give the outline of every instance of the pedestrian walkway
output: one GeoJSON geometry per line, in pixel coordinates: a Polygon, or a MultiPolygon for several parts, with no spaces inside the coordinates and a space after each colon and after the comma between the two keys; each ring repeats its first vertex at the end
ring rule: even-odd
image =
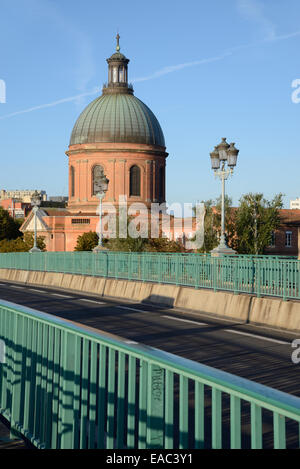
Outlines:
{"type": "Polygon", "coordinates": [[[0,417],[0,450],[7,449],[29,449],[28,445],[21,439],[22,440],[11,440],[9,439],[10,435],[10,432],[8,426],[4,423],[5,421],[4,419],[0,417]]]}

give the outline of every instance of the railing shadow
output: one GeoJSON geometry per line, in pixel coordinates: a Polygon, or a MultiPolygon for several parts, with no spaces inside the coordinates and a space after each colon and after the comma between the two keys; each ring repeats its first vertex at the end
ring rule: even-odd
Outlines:
{"type": "MultiPolygon", "coordinates": [[[[169,370],[123,349],[53,325],[23,316],[17,317],[17,312],[0,310],[0,315],[4,315],[0,323],[0,338],[6,342],[6,363],[0,366],[0,412],[9,416],[11,427],[22,434],[37,447],[54,448],[110,449],[125,448],[212,448],[217,447],[230,448],[233,425],[241,426],[241,445],[246,448],[251,447],[251,428],[250,405],[242,401],[240,421],[231,419],[230,395],[223,391],[217,408],[211,386],[186,378],[179,372],[169,370]]],[[[264,447],[273,448],[273,414],[264,410],[262,433],[264,447]]],[[[293,421],[286,424],[288,448],[299,447],[299,427],[293,421]]]]}

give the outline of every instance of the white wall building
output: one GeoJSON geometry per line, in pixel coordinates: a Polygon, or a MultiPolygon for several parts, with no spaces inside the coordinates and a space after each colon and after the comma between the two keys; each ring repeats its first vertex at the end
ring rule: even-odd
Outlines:
{"type": "Polygon", "coordinates": [[[295,200],[290,200],[290,209],[300,209],[300,198],[296,198],[295,200]]]}
{"type": "MultiPolygon", "coordinates": [[[[7,191],[3,189],[1,190],[0,191],[0,200],[11,199],[16,199],[26,203],[31,203],[31,199],[33,195],[35,192],[35,190],[9,190],[7,191]]],[[[47,199],[47,195],[45,191],[41,190],[37,190],[37,191],[41,198],[41,200],[46,201],[47,199]]]]}

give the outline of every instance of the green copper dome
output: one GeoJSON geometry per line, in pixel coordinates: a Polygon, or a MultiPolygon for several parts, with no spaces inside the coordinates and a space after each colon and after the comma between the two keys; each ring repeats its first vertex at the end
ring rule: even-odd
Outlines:
{"type": "Polygon", "coordinates": [[[165,142],[163,133],[159,123],[152,111],[141,101],[133,95],[129,93],[119,92],[104,94],[96,99],[86,107],[79,117],[73,129],[69,145],[104,142],[135,143],[157,145],[165,147],[165,142]]]}
{"type": "Polygon", "coordinates": [[[73,129],[70,141],[70,145],[107,142],[118,143],[136,143],[154,145],[165,147],[165,143],[163,133],[159,123],[152,111],[141,101],[133,95],[133,89],[131,85],[128,85],[128,65],[129,61],[120,51],[119,41],[120,37],[117,33],[117,41],[116,52],[107,60],[108,66],[108,83],[103,86],[103,94],[88,105],[79,117],[73,129]]]}

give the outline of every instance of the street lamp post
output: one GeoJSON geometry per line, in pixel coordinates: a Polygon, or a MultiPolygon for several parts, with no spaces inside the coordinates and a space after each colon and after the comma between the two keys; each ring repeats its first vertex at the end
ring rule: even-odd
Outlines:
{"type": "Polygon", "coordinates": [[[232,175],[237,162],[237,158],[239,150],[235,148],[235,144],[231,142],[230,146],[226,141],[226,138],[223,138],[221,143],[215,147],[214,151],[210,154],[211,160],[211,166],[215,173],[215,176],[222,180],[222,193],[221,216],[221,235],[219,244],[216,248],[211,251],[211,254],[215,256],[227,254],[235,254],[236,252],[232,249],[227,246],[225,235],[225,181],[232,175]]]}
{"type": "Polygon", "coordinates": [[[102,202],[108,189],[109,180],[106,177],[102,171],[98,178],[94,182],[94,189],[96,193],[96,196],[99,200],[99,230],[98,237],[99,235],[98,245],[92,251],[97,252],[105,250],[103,246],[103,242],[102,221],[102,202]]]}
{"type": "Polygon", "coordinates": [[[34,218],[34,244],[33,248],[31,248],[29,252],[33,253],[36,252],[41,252],[41,251],[37,246],[37,213],[39,209],[41,202],[39,193],[36,190],[31,199],[31,204],[33,208],[34,218]]]}

